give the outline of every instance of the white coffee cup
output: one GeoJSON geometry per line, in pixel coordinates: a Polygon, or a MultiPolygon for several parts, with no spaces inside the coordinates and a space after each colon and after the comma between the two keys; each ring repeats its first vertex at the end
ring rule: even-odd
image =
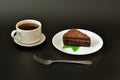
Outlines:
{"type": "Polygon", "coordinates": [[[42,25],[39,21],[31,19],[27,19],[25,20],[19,21],[16,25],[16,30],[13,30],[11,33],[11,37],[17,40],[22,43],[26,44],[30,44],[35,43],[41,40],[42,32],[42,25]]]}

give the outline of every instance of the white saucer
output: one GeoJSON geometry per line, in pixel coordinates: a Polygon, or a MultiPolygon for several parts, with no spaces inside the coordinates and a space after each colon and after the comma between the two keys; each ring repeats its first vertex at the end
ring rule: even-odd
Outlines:
{"type": "Polygon", "coordinates": [[[44,42],[46,38],[44,34],[42,32],[42,36],[41,40],[35,43],[31,44],[26,44],[19,41],[14,38],[14,42],[19,45],[22,46],[27,47],[31,47],[36,46],[44,42]]]}
{"type": "Polygon", "coordinates": [[[84,47],[80,46],[78,50],[75,52],[70,48],[63,48],[64,44],[63,43],[63,35],[70,29],[61,31],[54,35],[53,40],[52,38],[52,43],[56,49],[57,49],[65,53],[73,55],[86,55],[91,54],[101,49],[103,45],[103,41],[101,37],[95,33],[87,30],[81,29],[77,29],[80,31],[88,35],[91,39],[91,46],[89,47],[84,47]]]}

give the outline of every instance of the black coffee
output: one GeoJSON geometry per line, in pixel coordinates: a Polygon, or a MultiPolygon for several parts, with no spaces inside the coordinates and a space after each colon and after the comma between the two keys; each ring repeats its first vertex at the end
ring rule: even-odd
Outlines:
{"type": "Polygon", "coordinates": [[[23,24],[19,26],[20,29],[25,30],[32,30],[38,28],[38,25],[37,24],[27,23],[25,24],[23,24]]]}

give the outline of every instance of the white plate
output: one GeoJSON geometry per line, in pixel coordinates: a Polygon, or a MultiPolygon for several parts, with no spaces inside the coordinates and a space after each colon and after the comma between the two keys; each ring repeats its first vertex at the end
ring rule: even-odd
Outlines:
{"type": "Polygon", "coordinates": [[[42,34],[42,36],[41,40],[35,43],[31,44],[25,44],[19,41],[14,38],[14,42],[19,45],[22,46],[27,47],[31,47],[36,46],[44,42],[46,38],[44,34],[42,34]]]}
{"type": "Polygon", "coordinates": [[[90,37],[91,41],[91,43],[90,47],[82,47],[82,46],[75,52],[70,48],[64,48],[66,49],[62,48],[64,44],[63,43],[63,35],[70,29],[66,30],[61,31],[54,35],[54,37],[52,39],[52,43],[56,49],[57,49],[65,53],[71,54],[74,55],[86,55],[91,54],[97,51],[102,48],[103,44],[103,41],[101,37],[95,33],[87,30],[81,29],[76,29],[86,34],[90,37]]]}

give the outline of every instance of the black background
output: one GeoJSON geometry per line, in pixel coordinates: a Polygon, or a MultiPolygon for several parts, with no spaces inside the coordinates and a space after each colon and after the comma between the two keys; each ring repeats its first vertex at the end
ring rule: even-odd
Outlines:
{"type": "Polygon", "coordinates": [[[55,80],[89,80],[119,80],[120,78],[120,56],[119,46],[120,36],[119,38],[120,31],[119,33],[120,27],[120,1],[118,0],[0,0],[0,51],[1,49],[0,56],[0,80],[55,80]],[[82,56],[74,56],[66,54],[63,53],[55,49],[51,41],[54,34],[62,30],[70,28],[74,28],[72,27],[86,29],[92,31],[96,33],[102,37],[104,41],[104,45],[102,49],[95,53],[90,55],[82,56]],[[24,19],[34,19],[39,20],[42,24],[42,28],[43,32],[46,36],[46,41],[42,44],[38,46],[31,48],[27,48],[16,45],[10,35],[11,31],[15,29],[15,24],[19,21],[24,19]],[[50,58],[55,59],[67,59],[76,60],[74,59],[81,60],[89,60],[93,61],[93,64],[88,66],[88,65],[67,64],[65,63],[57,63],[47,66],[40,64],[34,60],[32,58],[33,54],[35,54],[46,59],[50,58]]]}

